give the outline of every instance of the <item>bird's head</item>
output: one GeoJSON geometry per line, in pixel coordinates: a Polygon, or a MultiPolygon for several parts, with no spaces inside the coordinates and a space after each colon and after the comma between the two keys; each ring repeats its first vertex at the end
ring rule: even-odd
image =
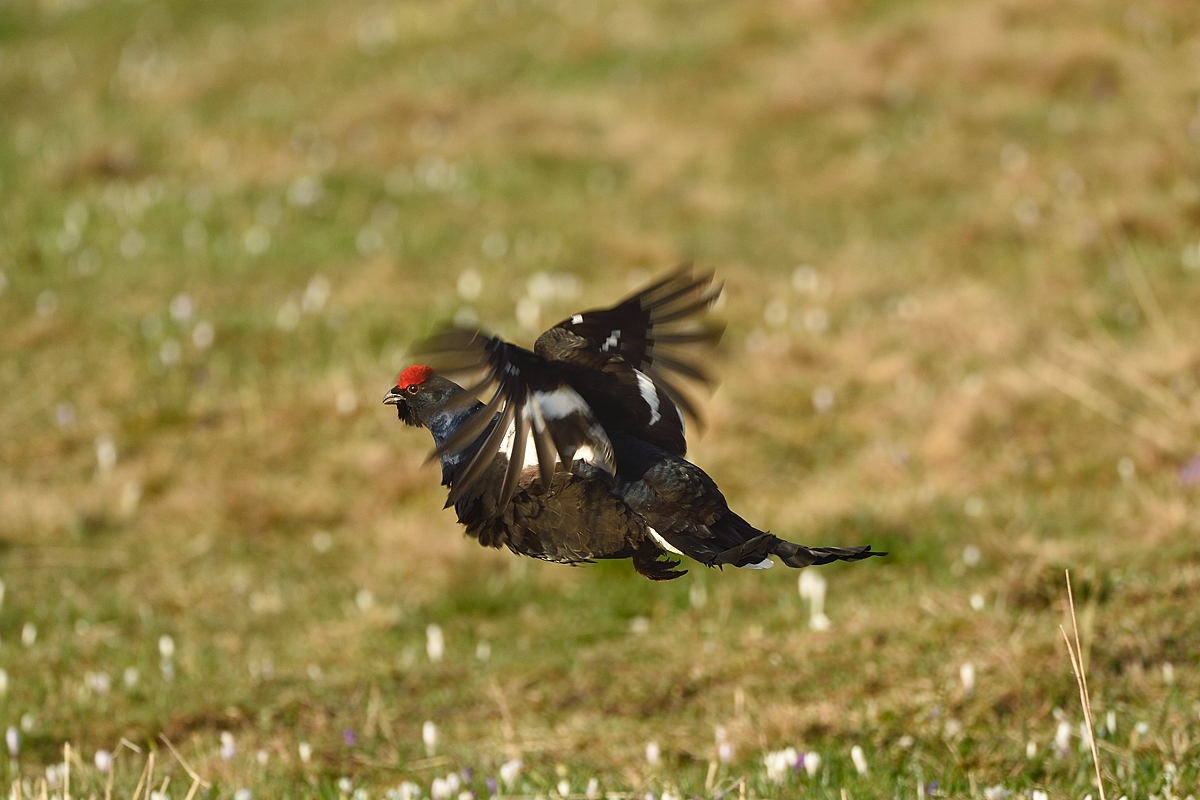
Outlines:
{"type": "Polygon", "coordinates": [[[409,425],[420,427],[429,427],[429,415],[431,411],[439,410],[457,394],[463,391],[458,385],[436,374],[431,367],[423,365],[413,365],[404,369],[397,378],[397,384],[384,396],[383,403],[397,406],[398,418],[409,425]]]}

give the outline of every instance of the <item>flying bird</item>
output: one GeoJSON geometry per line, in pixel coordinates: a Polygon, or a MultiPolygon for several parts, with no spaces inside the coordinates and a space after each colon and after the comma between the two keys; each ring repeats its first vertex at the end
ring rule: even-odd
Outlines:
{"type": "Polygon", "coordinates": [[[715,343],[722,330],[700,319],[721,293],[711,274],[696,274],[685,265],[610,308],[576,313],[538,336],[532,351],[474,329],[455,328],[428,339],[421,348],[431,364],[415,364],[404,369],[382,402],[396,406],[400,421],[431,431],[449,499],[468,535],[489,546],[552,562],[578,564],[601,559],[631,559],[635,570],[652,580],[671,580],[687,573],[671,555],[686,556],[710,567],[770,568],[772,554],[793,568],[886,555],[867,547],[805,547],[757,529],[730,509],[713,479],[686,458],[685,415],[698,419],[694,405],[678,385],[681,378],[710,384],[706,371],[679,352],[680,347],[715,343]],[[442,374],[475,376],[466,388],[442,374]]]}

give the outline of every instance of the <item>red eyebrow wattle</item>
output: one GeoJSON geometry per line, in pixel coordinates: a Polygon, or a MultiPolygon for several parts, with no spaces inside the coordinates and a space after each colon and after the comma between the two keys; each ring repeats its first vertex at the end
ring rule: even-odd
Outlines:
{"type": "Polygon", "coordinates": [[[429,367],[424,365],[413,365],[404,369],[400,374],[397,380],[397,386],[401,389],[406,389],[411,386],[423,383],[433,374],[433,370],[429,367]]]}

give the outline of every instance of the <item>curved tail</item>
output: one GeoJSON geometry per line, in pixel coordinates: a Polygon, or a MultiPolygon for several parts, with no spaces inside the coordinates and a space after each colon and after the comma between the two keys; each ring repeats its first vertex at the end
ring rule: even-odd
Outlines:
{"type": "Polygon", "coordinates": [[[856,561],[875,556],[884,556],[888,553],[872,550],[870,545],[850,547],[807,547],[784,540],[768,532],[760,531],[733,512],[729,512],[715,522],[707,526],[707,536],[699,536],[685,532],[669,532],[662,535],[675,552],[691,557],[711,567],[728,565],[737,567],[766,568],[772,565],[769,557],[774,554],[787,566],[797,568],[827,564],[836,561],[856,561]]]}
{"type": "Polygon", "coordinates": [[[780,558],[783,563],[790,567],[797,568],[831,563],[835,561],[858,561],[873,556],[886,556],[886,552],[872,550],[870,545],[851,547],[817,547],[811,548],[789,542],[767,534],[769,538],[774,540],[774,547],[769,551],[780,558]]]}

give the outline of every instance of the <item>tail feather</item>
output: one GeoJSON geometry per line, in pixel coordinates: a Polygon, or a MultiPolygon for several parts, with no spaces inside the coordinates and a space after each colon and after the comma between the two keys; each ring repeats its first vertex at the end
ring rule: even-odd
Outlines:
{"type": "Polygon", "coordinates": [[[870,545],[851,547],[807,547],[789,542],[769,533],[758,530],[734,513],[730,512],[709,527],[710,536],[703,538],[682,532],[663,533],[665,539],[680,552],[709,566],[723,566],[748,567],[767,561],[771,555],[778,556],[785,565],[795,568],[827,564],[836,561],[856,561],[875,556],[884,556],[888,553],[872,550],[870,545]]]}
{"type": "Polygon", "coordinates": [[[873,556],[884,556],[888,553],[872,550],[870,545],[851,547],[818,547],[810,548],[773,537],[775,541],[771,552],[779,557],[787,566],[795,568],[827,564],[836,561],[857,561],[873,556]]]}
{"type": "Polygon", "coordinates": [[[858,561],[874,556],[884,556],[888,553],[872,550],[870,545],[851,547],[807,547],[783,540],[769,533],[764,533],[712,557],[707,563],[711,566],[727,565],[744,567],[760,563],[770,555],[777,555],[786,566],[797,568],[827,564],[837,561],[858,561]]]}

